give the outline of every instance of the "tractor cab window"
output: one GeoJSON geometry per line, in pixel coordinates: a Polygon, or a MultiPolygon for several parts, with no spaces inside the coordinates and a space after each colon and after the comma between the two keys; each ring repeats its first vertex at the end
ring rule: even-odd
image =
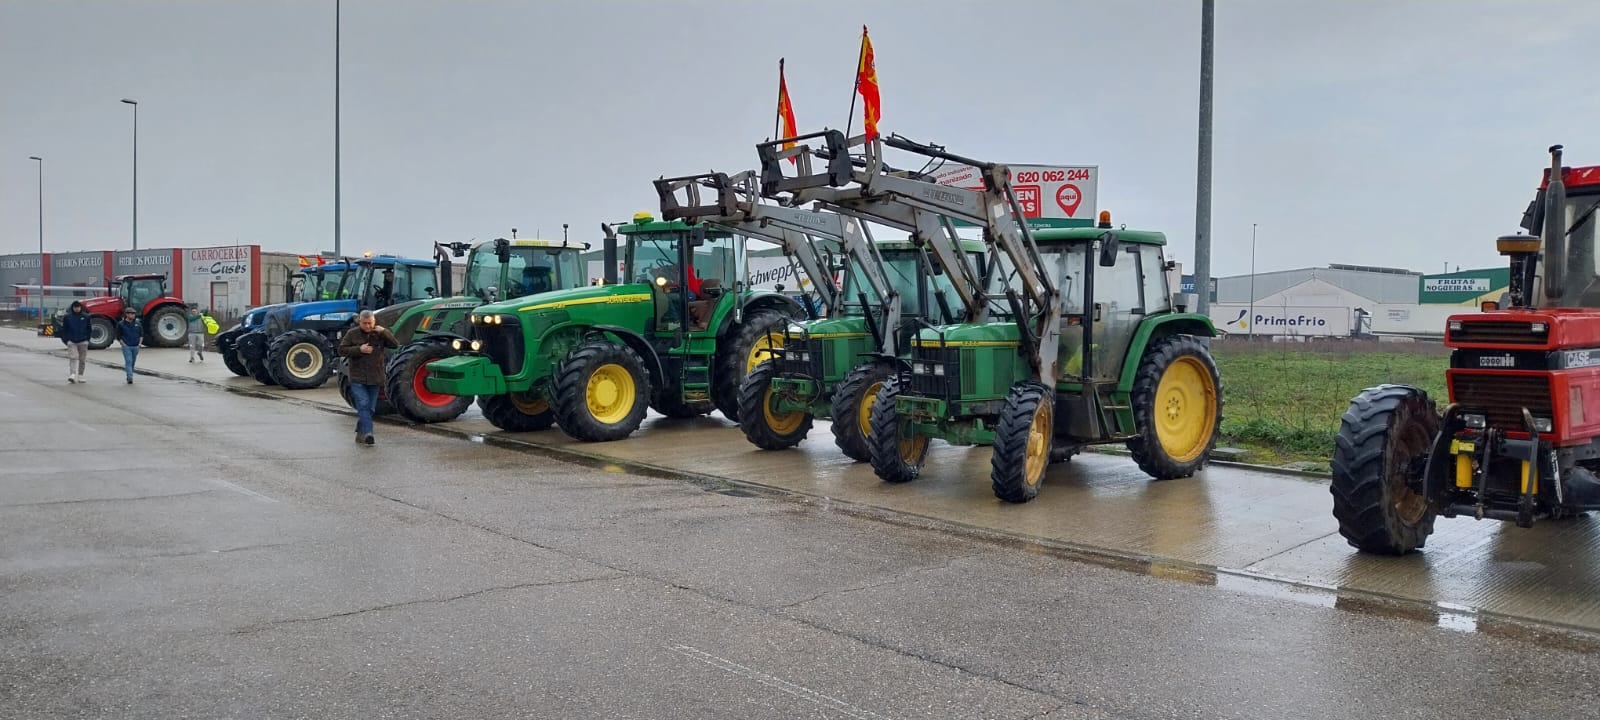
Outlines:
{"type": "Polygon", "coordinates": [[[1160,246],[1146,245],[1138,248],[1138,257],[1144,281],[1144,308],[1147,314],[1171,311],[1171,295],[1173,290],[1168,287],[1168,279],[1160,246]]]}
{"type": "Polygon", "coordinates": [[[627,271],[631,282],[648,284],[662,291],[657,293],[656,317],[662,328],[668,328],[687,320],[689,328],[697,330],[706,328],[717,297],[733,286],[738,269],[735,262],[736,240],[729,234],[708,234],[702,244],[692,248],[687,287],[683,287],[684,270],[679,267],[679,248],[688,235],[683,231],[633,233],[629,236],[627,271]]]}
{"type": "MultiPolygon", "coordinates": [[[[580,275],[578,254],[538,247],[517,247],[513,246],[507,268],[507,286],[502,294],[506,297],[521,297],[576,286],[575,278],[580,275]]],[[[499,287],[501,280],[500,259],[491,251],[474,252],[469,264],[466,289],[468,294],[482,297],[488,287],[499,287]]]]}
{"type": "MultiPolygon", "coordinates": [[[[1565,216],[1565,226],[1568,230],[1568,247],[1600,247],[1596,242],[1600,237],[1596,227],[1600,227],[1600,194],[1568,195],[1565,216]]],[[[1593,275],[1600,276],[1600,252],[1594,252],[1595,270],[1593,275]]]]}
{"type": "Polygon", "coordinates": [[[1122,363],[1134,334],[1145,315],[1143,265],[1139,245],[1123,244],[1118,252],[1116,264],[1110,267],[1096,266],[1094,270],[1093,340],[1094,376],[1101,379],[1115,379],[1119,377],[1122,363]]]}
{"type": "Polygon", "coordinates": [[[117,294],[123,299],[125,307],[130,307],[142,313],[147,303],[163,295],[163,284],[160,278],[146,278],[125,281],[121,282],[117,294]]]}
{"type": "Polygon", "coordinates": [[[399,303],[427,299],[433,296],[432,290],[437,290],[433,270],[424,266],[396,265],[396,280],[391,299],[391,303],[399,303]]]}

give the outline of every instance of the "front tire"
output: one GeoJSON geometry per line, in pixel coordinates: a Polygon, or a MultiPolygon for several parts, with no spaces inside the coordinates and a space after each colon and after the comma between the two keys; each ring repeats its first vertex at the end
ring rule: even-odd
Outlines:
{"type": "Polygon", "coordinates": [[[897,373],[884,384],[872,406],[869,441],[871,463],[877,476],[889,483],[900,483],[912,481],[918,477],[927,455],[930,439],[921,435],[902,439],[899,419],[895,409],[896,399],[909,382],[909,376],[897,373]]]}
{"type": "Polygon", "coordinates": [[[1430,452],[1442,421],[1425,391],[1408,386],[1384,385],[1367,389],[1354,398],[1343,417],[1332,461],[1331,493],[1333,497],[1333,513],[1343,537],[1362,552],[1399,556],[1423,547],[1434,526],[1436,509],[1430,501],[1409,488],[1407,474],[1414,462],[1430,452]]]}
{"type": "Polygon", "coordinates": [[[1153,342],[1144,353],[1133,385],[1132,402],[1138,436],[1127,441],[1127,446],[1139,467],[1152,478],[1162,480],[1190,477],[1206,465],[1216,442],[1216,433],[1221,421],[1221,381],[1214,362],[1206,348],[1193,336],[1173,335],[1153,342]]]}
{"type": "Polygon", "coordinates": [[[778,372],[776,363],[770,360],[759,363],[741,385],[738,415],[741,431],[751,443],[765,450],[780,450],[794,447],[805,439],[813,425],[813,418],[810,412],[800,410],[778,413],[772,409],[773,398],[770,384],[778,372]]]}
{"type": "Polygon", "coordinates": [[[242,335],[235,346],[235,353],[250,376],[262,385],[273,386],[277,385],[277,381],[268,370],[265,356],[270,339],[264,331],[256,330],[242,335]]]}
{"type": "Polygon", "coordinates": [[[584,442],[605,442],[625,438],[639,427],[645,416],[650,395],[650,383],[643,361],[627,345],[601,340],[587,343],[572,351],[562,363],[553,379],[552,402],[557,423],[569,436],[584,442]]]}
{"type": "Polygon", "coordinates": [[[333,372],[335,353],[332,344],[322,334],[310,329],[290,330],[274,338],[268,345],[265,363],[268,370],[279,385],[290,390],[312,389],[323,385],[333,372]]]}
{"type": "Polygon", "coordinates": [[[216,341],[218,352],[222,357],[225,366],[236,375],[246,377],[250,375],[249,371],[238,356],[237,341],[243,334],[243,329],[235,328],[223,332],[217,336],[216,341]]]}
{"type": "Polygon", "coordinates": [[[716,407],[729,420],[739,423],[739,395],[744,379],[761,363],[771,358],[771,348],[782,348],[784,340],[783,332],[790,318],[779,310],[761,309],[747,313],[742,322],[731,335],[731,346],[720,348],[715,362],[712,395],[716,407]]]}
{"type": "Polygon", "coordinates": [[[1038,384],[1026,383],[1013,386],[1007,397],[998,422],[991,462],[991,480],[995,495],[1002,500],[1013,503],[1028,502],[1037,496],[1052,455],[1054,393],[1038,384]]]}
{"type": "Polygon", "coordinates": [[[443,342],[412,343],[400,349],[389,362],[386,371],[386,387],[389,399],[399,414],[411,422],[424,424],[450,421],[458,417],[470,407],[475,399],[471,396],[459,396],[436,393],[427,388],[425,382],[429,374],[426,368],[428,363],[454,356],[456,352],[443,342]]]}
{"type": "Polygon", "coordinates": [[[858,462],[868,462],[871,458],[870,439],[872,410],[875,400],[887,381],[901,371],[894,363],[882,361],[877,361],[854,368],[837,387],[831,401],[831,428],[837,447],[847,456],[858,462]]]}
{"type": "Polygon", "coordinates": [[[546,430],[555,423],[555,417],[549,401],[541,395],[531,392],[522,392],[503,395],[479,396],[477,402],[485,418],[499,429],[512,432],[529,432],[546,430]]]}

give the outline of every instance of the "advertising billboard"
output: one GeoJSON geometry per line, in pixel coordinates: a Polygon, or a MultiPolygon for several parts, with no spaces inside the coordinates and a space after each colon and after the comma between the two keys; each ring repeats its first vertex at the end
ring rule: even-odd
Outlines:
{"type": "Polygon", "coordinates": [[[88,252],[59,253],[50,254],[51,270],[49,278],[52,285],[65,285],[90,286],[104,288],[111,276],[112,253],[108,251],[92,251],[88,252]]]}
{"type": "MultiPolygon", "coordinates": [[[[1012,188],[1031,228],[1069,227],[1091,227],[1096,218],[1098,167],[1092,166],[1010,165],[1012,188]]],[[[980,171],[972,166],[945,162],[927,171],[939,184],[959,188],[981,190],[984,185],[980,171]]]]}
{"type": "Polygon", "coordinates": [[[1319,337],[1348,336],[1351,330],[1352,309],[1344,307],[1304,306],[1277,306],[1233,304],[1212,304],[1208,313],[1219,331],[1234,335],[1319,337]]]}
{"type": "Polygon", "coordinates": [[[204,248],[187,248],[180,251],[183,264],[183,297],[187,302],[196,303],[216,314],[231,316],[260,303],[261,282],[259,281],[260,249],[259,245],[236,245],[204,248]]]}

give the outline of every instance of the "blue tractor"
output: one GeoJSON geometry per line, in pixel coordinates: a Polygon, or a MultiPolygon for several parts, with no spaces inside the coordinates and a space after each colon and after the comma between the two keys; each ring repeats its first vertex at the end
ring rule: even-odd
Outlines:
{"type": "Polygon", "coordinates": [[[344,262],[334,262],[318,266],[305,268],[291,275],[286,285],[286,302],[259,306],[248,310],[234,326],[218,334],[216,338],[217,349],[228,369],[238,376],[253,377],[251,372],[238,351],[237,345],[241,337],[251,332],[262,328],[267,313],[286,304],[337,299],[341,283],[345,274],[355,269],[355,265],[344,262]]]}
{"type": "MultiPolygon", "coordinates": [[[[310,291],[299,294],[307,300],[265,308],[258,323],[239,335],[231,345],[242,367],[260,383],[298,390],[320,387],[333,374],[338,360],[336,348],[341,336],[354,324],[359,310],[374,310],[433,297],[436,292],[435,261],[381,255],[344,263],[343,270],[325,270],[310,291]]],[[[303,287],[312,285],[309,273],[303,287]]]]}

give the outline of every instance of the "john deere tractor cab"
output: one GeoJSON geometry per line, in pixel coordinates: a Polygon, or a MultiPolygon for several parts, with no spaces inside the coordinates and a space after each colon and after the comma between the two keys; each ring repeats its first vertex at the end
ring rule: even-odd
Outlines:
{"type": "Polygon", "coordinates": [[[435,291],[434,261],[380,255],[346,262],[336,284],[332,284],[332,273],[325,273],[317,294],[325,299],[279,305],[263,314],[261,323],[239,336],[233,345],[240,360],[252,377],[263,384],[280,385],[287,389],[308,389],[321,386],[332,374],[336,365],[336,346],[344,331],[354,324],[358,311],[365,309],[379,310],[394,305],[431,297],[435,291]]]}
{"type": "Polygon", "coordinates": [[[870,140],[865,171],[845,175],[841,137],[829,138],[829,182],[844,189],[823,203],[906,228],[937,257],[964,311],[961,322],[921,328],[910,343],[909,370],[886,380],[869,414],[869,456],[879,477],[901,483],[918,477],[932,439],[965,445],[994,444],[990,478],[997,497],[1015,503],[1035,498],[1049,461],[1065,459],[1085,445],[1126,442],[1141,468],[1156,478],[1187,477],[1207,462],[1220,416],[1220,380],[1207,350],[1194,336],[1215,333],[1207,317],[1173,311],[1160,233],[1112,229],[1106,215],[1099,227],[1031,231],[1012,191],[1008,169],[893,136],[880,141],[888,147],[974,167],[984,176],[982,190],[943,186],[915,174],[886,170],[870,140]],[[990,253],[981,273],[962,256],[953,220],[980,227],[990,253]]]}
{"type": "Polygon", "coordinates": [[[558,422],[564,432],[583,441],[617,440],[630,434],[642,423],[647,405],[670,417],[692,417],[718,409],[731,419],[737,419],[737,389],[753,356],[766,352],[758,342],[803,313],[798,304],[783,295],[746,287],[744,243],[732,234],[678,221],[658,221],[645,212],[619,227],[604,224],[608,256],[614,257],[619,235],[627,239],[623,283],[616,283],[615,264],[607,263],[607,283],[483,305],[472,312],[473,340],[455,344],[466,353],[429,364],[425,385],[431,392],[478,397],[486,417],[499,428],[516,431],[539,430],[558,422]]]}
{"type": "MultiPolygon", "coordinates": [[[[384,410],[393,410],[412,423],[448,422],[466,411],[475,398],[433,392],[427,388],[428,364],[457,354],[456,341],[470,342],[472,335],[469,313],[483,303],[510,298],[523,298],[557,290],[582,287],[587,283],[580,256],[589,248],[588,243],[517,238],[513,227],[511,239],[500,238],[474,245],[465,242],[435,243],[435,260],[439,267],[440,298],[393,305],[379,312],[380,324],[393,330],[402,347],[390,352],[386,371],[387,379],[380,397],[384,410]],[[453,294],[454,260],[466,255],[463,293],[453,294]]],[[[347,378],[340,374],[341,392],[353,407],[347,378]]]]}
{"type": "Polygon", "coordinates": [[[1425,392],[1412,386],[1386,385],[1367,389],[1354,398],[1343,418],[1332,464],[1333,513],[1349,544],[1367,553],[1401,555],[1423,547],[1437,516],[1505,520],[1527,528],[1539,519],[1568,517],[1600,509],[1600,272],[1595,251],[1600,204],[1600,166],[1571,168],[1562,166],[1562,146],[1550,147],[1551,163],[1520,225],[1527,233],[1499,237],[1496,249],[1508,258],[1511,282],[1502,299],[1484,302],[1481,312],[1448,317],[1444,343],[1453,349],[1447,380],[1450,401],[1441,413],[1425,392]]]}
{"type": "MultiPolygon", "coordinates": [[[[246,334],[261,328],[267,313],[286,304],[337,299],[346,274],[355,269],[353,265],[343,262],[333,262],[304,268],[291,275],[287,282],[285,302],[260,306],[247,311],[234,326],[218,334],[216,338],[217,347],[227,368],[237,376],[251,377],[252,373],[239,352],[238,343],[246,334]]],[[[251,341],[262,343],[257,354],[265,353],[265,338],[259,336],[251,341]]],[[[258,372],[265,374],[265,367],[257,363],[258,372]]]]}

